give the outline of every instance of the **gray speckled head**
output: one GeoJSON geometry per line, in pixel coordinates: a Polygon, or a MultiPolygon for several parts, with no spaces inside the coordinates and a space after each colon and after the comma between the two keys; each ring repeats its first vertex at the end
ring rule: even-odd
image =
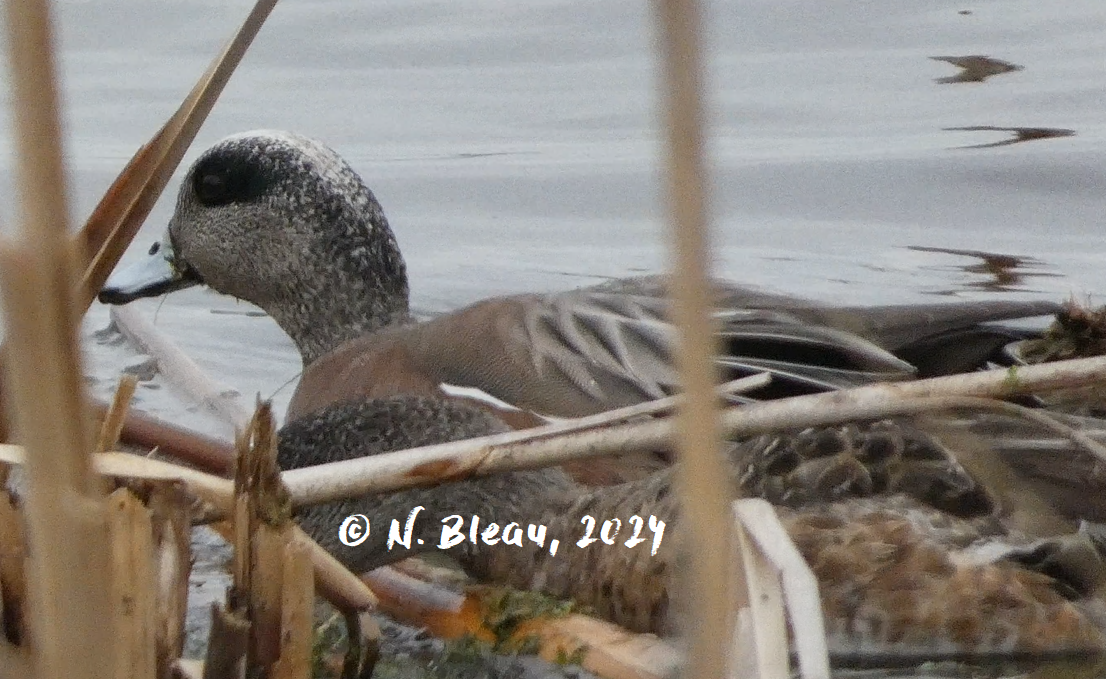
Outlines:
{"type": "Polygon", "coordinates": [[[379,203],[363,181],[337,153],[317,141],[284,131],[253,131],[227,137],[206,151],[191,167],[183,183],[168,231],[176,268],[201,279],[214,290],[253,302],[267,311],[296,342],[306,364],[347,339],[408,318],[408,286],[403,258],[379,203]]]}

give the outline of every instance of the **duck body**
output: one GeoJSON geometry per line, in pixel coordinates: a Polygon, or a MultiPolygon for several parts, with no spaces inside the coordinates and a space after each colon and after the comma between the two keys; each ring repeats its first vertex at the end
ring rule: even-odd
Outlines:
{"type": "MultiPolygon", "coordinates": [[[[427,391],[441,384],[471,386],[521,410],[552,417],[579,417],[676,394],[680,380],[673,366],[675,329],[667,320],[667,300],[659,297],[585,289],[543,295],[526,294],[490,299],[422,323],[389,328],[347,341],[307,365],[289,408],[290,418],[305,414],[340,397],[375,395],[380,382],[363,378],[383,371],[368,366],[384,353],[400,373],[422,377],[427,391]]],[[[919,354],[927,376],[973,370],[995,356],[998,349],[1025,336],[1019,331],[984,324],[990,321],[1037,316],[1058,310],[1052,303],[991,303],[836,309],[788,297],[764,298],[759,307],[735,298],[740,291],[750,298],[755,293],[726,285],[724,299],[728,305],[719,311],[720,370],[728,380],[766,372],[774,377],[771,385],[744,397],[749,400],[796,395],[877,382],[913,379],[920,371],[896,352],[919,354]],[[892,348],[885,348],[864,336],[875,336],[892,348]],[[934,351],[918,352],[921,344],[929,344],[934,351]]]]}

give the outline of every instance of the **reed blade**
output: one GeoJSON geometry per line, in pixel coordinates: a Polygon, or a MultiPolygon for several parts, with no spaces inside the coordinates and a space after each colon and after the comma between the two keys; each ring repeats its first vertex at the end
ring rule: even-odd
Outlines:
{"type": "Polygon", "coordinates": [[[138,150],[102,198],[77,237],[76,244],[85,267],[79,285],[78,302],[83,313],[87,309],[152,209],[229,79],[278,0],[258,0],[236,34],[199,80],[178,109],[155,135],[138,150]]]}

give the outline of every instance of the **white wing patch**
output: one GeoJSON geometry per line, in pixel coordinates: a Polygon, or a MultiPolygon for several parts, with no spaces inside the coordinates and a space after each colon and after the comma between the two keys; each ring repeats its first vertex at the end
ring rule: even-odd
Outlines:
{"type": "Polygon", "coordinates": [[[514,411],[520,411],[520,409],[495,397],[480,389],[472,387],[466,387],[449,384],[443,382],[438,387],[449,396],[466,397],[479,401],[504,409],[514,411]]]}

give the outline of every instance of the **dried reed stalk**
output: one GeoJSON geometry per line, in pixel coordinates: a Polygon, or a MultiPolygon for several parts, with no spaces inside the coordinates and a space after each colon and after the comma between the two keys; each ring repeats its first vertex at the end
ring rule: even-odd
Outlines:
{"type": "Polygon", "coordinates": [[[104,498],[88,458],[91,440],[77,345],[72,246],[67,233],[67,184],[64,172],[50,15],[46,0],[6,2],[19,169],[18,174],[22,242],[0,248],[0,271],[9,347],[5,366],[9,380],[8,404],[29,454],[26,512],[30,542],[35,545],[34,568],[29,570],[30,627],[39,678],[110,677],[115,667],[110,624],[111,575],[104,498]]]}
{"type": "Polygon", "coordinates": [[[135,307],[111,307],[111,316],[120,330],[137,349],[154,357],[157,362],[158,369],[168,381],[187,396],[242,432],[249,424],[253,414],[243,406],[235,390],[212,379],[183,351],[163,333],[159,331],[135,307]]]}
{"type": "Polygon", "coordinates": [[[674,273],[672,280],[673,318],[680,334],[676,354],[685,402],[676,415],[676,448],[679,460],[676,475],[685,545],[691,561],[686,575],[689,619],[687,664],[683,676],[715,679],[726,675],[735,611],[747,603],[742,561],[733,559],[732,523],[726,511],[732,494],[722,453],[718,401],[713,389],[718,377],[713,361],[717,349],[712,319],[706,208],[706,174],[703,159],[702,61],[700,43],[700,12],[697,0],[657,0],[666,119],[669,195],[673,239],[674,273]]]}
{"type": "MultiPolygon", "coordinates": [[[[671,423],[662,420],[618,426],[606,431],[554,437],[547,433],[550,427],[383,454],[350,462],[334,463],[284,472],[281,476],[291,493],[294,506],[331,501],[348,497],[320,480],[331,478],[353,497],[359,493],[383,492],[454,479],[525,468],[538,468],[610,453],[662,447],[671,435],[671,423]],[[347,484],[346,474],[362,477],[347,484]]],[[[834,393],[799,397],[739,407],[724,411],[725,430],[736,436],[748,436],[778,430],[828,425],[851,420],[873,419],[953,408],[989,409],[1024,416],[1080,444],[1090,443],[1092,453],[1101,449],[1103,445],[1041,412],[985,397],[964,397],[957,394],[1008,394],[1008,386],[998,378],[1004,370],[902,383],[866,386],[834,393]],[[745,413],[753,414],[750,423],[740,421],[745,413]],[[945,394],[925,397],[914,394],[945,394]]],[[[178,480],[227,515],[230,511],[233,484],[225,479],[169,463],[122,453],[106,453],[95,456],[99,472],[115,477],[178,480]]],[[[1024,378],[1018,388],[1028,391],[1082,385],[1106,372],[1106,359],[1096,358],[1047,364],[1019,370],[1024,378]]],[[[20,446],[0,444],[0,463],[22,465],[26,459],[20,446]]],[[[182,458],[203,465],[207,452],[190,459],[187,447],[182,447],[182,458]]]]}
{"type": "Polygon", "coordinates": [[[395,567],[376,569],[361,576],[379,598],[380,609],[388,613],[395,619],[406,624],[427,629],[429,633],[437,637],[450,639],[469,634],[480,640],[491,642],[495,640],[494,634],[484,628],[477,612],[470,607],[466,608],[467,597],[450,590],[434,586],[395,567]]]}
{"type": "MultiPolygon", "coordinates": [[[[86,310],[148,215],[234,70],[277,0],[259,0],[232,40],[199,80],[174,115],[132,158],[104,195],[72,245],[80,261],[86,264],[78,285],[78,309],[86,310]]],[[[25,129],[17,135],[20,139],[45,140],[38,132],[46,132],[51,123],[44,121],[20,123],[34,128],[35,136],[27,137],[25,129]]],[[[9,441],[8,422],[0,416],[0,441],[9,441]]],[[[40,181],[38,186],[63,186],[51,181],[40,181]]],[[[6,393],[0,388],[0,402],[6,393]]]]}
{"type": "Polygon", "coordinates": [[[273,679],[305,679],[311,676],[311,668],[314,633],[313,629],[315,592],[310,551],[304,544],[292,542],[283,554],[283,570],[281,578],[284,584],[281,605],[281,638],[280,657],[273,667],[272,675],[273,679]]]}
{"type": "MultiPolygon", "coordinates": [[[[311,604],[304,604],[302,586],[284,579],[285,572],[298,573],[303,564],[288,563],[290,548],[297,543],[288,495],[280,480],[280,470],[276,463],[276,433],[270,403],[261,403],[246,432],[239,437],[239,454],[235,477],[236,508],[235,521],[235,589],[239,601],[246,600],[251,626],[247,663],[252,669],[270,668],[282,658],[285,587],[292,591],[301,586],[301,591],[292,593],[290,601],[298,607],[287,616],[303,625],[299,618],[306,614],[308,622],[307,638],[292,643],[285,671],[296,671],[301,665],[299,644],[306,643],[310,650],[311,636],[310,632],[311,604]]],[[[305,545],[300,543],[296,553],[311,554],[305,545]]]]}
{"type": "MultiPolygon", "coordinates": [[[[774,508],[765,500],[758,498],[748,498],[735,501],[731,506],[735,519],[740,522],[743,531],[755,544],[757,557],[763,557],[776,572],[776,583],[782,587],[791,628],[791,639],[798,658],[799,674],[804,679],[830,679],[830,666],[820,594],[816,578],[779,520],[774,508]]],[[[770,676],[790,677],[787,648],[785,644],[772,655],[758,655],[757,661],[763,667],[769,662],[773,663],[770,676]]],[[[751,592],[750,601],[756,601],[756,595],[751,592]]],[[[771,639],[779,640],[779,635],[771,635],[771,639]]]]}
{"type": "Polygon", "coordinates": [[[79,235],[78,241],[87,262],[80,284],[80,309],[87,309],[152,209],[229,79],[276,3],[276,0],[258,0],[241,26],[228,44],[201,77],[179,108],[160,130],[138,151],[103,197],[79,235]]]}
{"type": "Polygon", "coordinates": [[[121,377],[111,405],[107,411],[102,424],[95,448],[96,452],[105,452],[116,447],[137,385],[137,379],[132,375],[126,374],[121,377]]]}
{"type": "MultiPolygon", "coordinates": [[[[233,444],[174,425],[147,414],[131,410],[126,413],[120,439],[122,443],[149,449],[156,448],[160,454],[187,461],[210,473],[224,475],[232,472],[235,455],[233,444]]],[[[106,414],[107,407],[96,403],[92,408],[97,415],[106,414]]]]}
{"type": "Polygon", "coordinates": [[[252,643],[250,657],[250,667],[270,667],[281,658],[282,611],[284,594],[285,551],[293,544],[290,525],[272,525],[260,520],[250,535],[250,558],[252,574],[249,593],[252,643]]]}
{"type": "MultiPolygon", "coordinates": [[[[590,671],[614,678],[629,677],[651,678],[665,676],[662,667],[677,668],[680,654],[667,643],[648,635],[631,635],[608,623],[577,616],[546,621],[534,630],[546,641],[543,652],[546,657],[556,657],[558,648],[589,647],[582,664],[590,671]]],[[[429,628],[437,637],[454,638],[475,630],[481,621],[473,611],[463,612],[465,598],[398,572],[390,568],[382,568],[363,576],[366,582],[381,593],[379,608],[400,620],[429,628]]],[[[96,456],[97,468],[107,475],[117,475],[134,479],[167,479],[179,472],[181,477],[206,488],[208,497],[213,499],[211,487],[224,497],[222,504],[228,505],[233,491],[231,482],[170,464],[122,453],[110,453],[96,456]]],[[[214,634],[211,643],[219,648],[210,651],[217,658],[234,657],[235,643],[214,634]]],[[[0,459],[16,464],[23,462],[17,446],[0,446],[0,459]]],[[[326,597],[343,611],[366,607],[364,603],[344,604],[341,597],[326,597]]],[[[309,548],[313,543],[304,535],[297,544],[309,548]]],[[[158,513],[156,498],[150,499],[156,522],[158,513]]],[[[224,610],[220,615],[224,622],[229,619],[224,610]]],[[[208,666],[215,672],[218,663],[208,666]]],[[[322,577],[316,565],[316,577],[322,577]]]]}
{"type": "Polygon", "coordinates": [[[280,473],[275,461],[276,451],[275,429],[268,404],[262,404],[238,440],[238,462],[235,475],[236,508],[235,523],[235,572],[239,576],[234,585],[247,600],[251,624],[251,640],[247,663],[251,667],[268,667],[279,658],[280,642],[280,608],[283,567],[283,552],[290,540],[290,531],[285,531],[290,518],[291,509],[279,477],[280,473]]]}
{"type": "Polygon", "coordinates": [[[788,641],[784,610],[782,588],[774,566],[758,549],[739,520],[734,531],[735,547],[729,558],[742,564],[748,594],[746,607],[738,611],[738,622],[734,631],[730,675],[757,677],[761,679],[788,679],[790,672],[788,641]]]}
{"type": "Polygon", "coordinates": [[[23,519],[10,492],[0,489],[0,602],[3,608],[0,618],[0,644],[4,639],[13,643],[20,643],[26,632],[26,585],[24,564],[27,554],[25,538],[23,532],[23,519]]]}
{"type": "Polygon", "coordinates": [[[650,634],[634,634],[610,623],[581,615],[571,615],[566,617],[546,621],[530,630],[537,634],[542,644],[541,655],[548,660],[554,661],[581,648],[585,650],[582,665],[585,669],[606,679],[660,679],[680,675],[681,669],[687,665],[685,654],[667,642],[650,634]]]}
{"type": "Polygon", "coordinates": [[[112,602],[114,642],[116,654],[115,678],[120,679],[155,679],[159,676],[155,653],[157,594],[155,575],[151,513],[128,488],[120,488],[110,495],[108,519],[109,533],[112,543],[112,602]]]}
{"type": "MultiPolygon", "coordinates": [[[[556,437],[546,427],[425,447],[286,471],[282,476],[296,507],[361,495],[510,470],[551,466],[575,459],[669,447],[675,435],[671,421],[651,420],[556,437]]],[[[870,385],[835,392],[801,396],[731,408],[722,413],[722,430],[727,436],[744,437],[777,431],[922,412],[945,406],[925,399],[958,396],[1005,398],[1013,395],[1079,387],[1106,380],[1106,356],[1004,370],[997,370],[905,382],[870,385]]]]}
{"type": "Polygon", "coordinates": [[[202,674],[203,679],[241,679],[244,675],[245,660],[250,639],[250,622],[238,611],[213,602],[212,607],[212,621],[202,674]]]}
{"type": "Polygon", "coordinates": [[[28,652],[21,648],[0,640],[0,679],[33,679],[37,676],[34,671],[28,652]]]}
{"type": "Polygon", "coordinates": [[[181,483],[174,482],[155,482],[152,486],[147,503],[151,513],[158,587],[157,592],[156,655],[160,676],[179,659],[184,649],[186,633],[187,602],[192,561],[191,542],[191,499],[181,483]]]}
{"type": "MultiPolygon", "coordinates": [[[[198,497],[211,504],[229,516],[233,510],[233,483],[226,479],[178,465],[126,453],[113,452],[94,455],[96,469],[103,475],[124,479],[158,481],[179,481],[198,497]]],[[[364,583],[346,569],[331,555],[320,547],[308,536],[297,528],[295,532],[296,541],[307,544],[311,550],[319,593],[340,610],[363,610],[376,605],[376,599],[364,583]]],[[[0,462],[15,465],[25,465],[26,456],[22,447],[9,444],[0,444],[0,462]]],[[[219,530],[230,541],[233,537],[229,531],[219,530]]]]}

